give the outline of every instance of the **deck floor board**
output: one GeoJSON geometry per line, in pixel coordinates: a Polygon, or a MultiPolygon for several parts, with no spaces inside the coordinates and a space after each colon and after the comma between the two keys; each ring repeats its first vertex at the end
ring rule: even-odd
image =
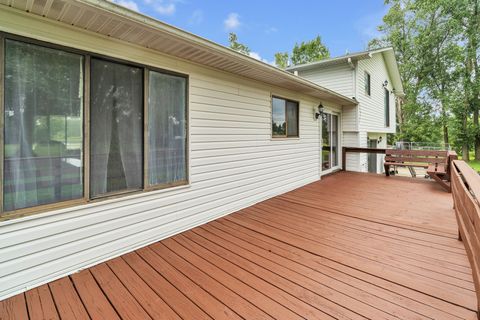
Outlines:
{"type": "Polygon", "coordinates": [[[462,242],[457,240],[457,228],[451,196],[434,183],[402,178],[342,172],[203,225],[80,272],[28,291],[0,302],[0,319],[101,319],[309,319],[477,319],[477,307],[470,266],[462,242]]]}

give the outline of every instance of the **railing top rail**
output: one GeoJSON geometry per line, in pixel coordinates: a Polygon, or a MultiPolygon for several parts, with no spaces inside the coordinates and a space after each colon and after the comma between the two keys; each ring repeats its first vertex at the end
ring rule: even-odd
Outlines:
{"type": "Polygon", "coordinates": [[[455,167],[461,175],[465,184],[470,191],[473,197],[475,197],[479,202],[480,198],[480,177],[476,171],[472,168],[463,160],[454,160],[453,162],[455,167]]]}

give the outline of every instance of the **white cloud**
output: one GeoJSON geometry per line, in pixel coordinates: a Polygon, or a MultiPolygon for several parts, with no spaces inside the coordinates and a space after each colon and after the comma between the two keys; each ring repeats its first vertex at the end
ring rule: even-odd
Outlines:
{"type": "Polygon", "coordinates": [[[172,15],[175,13],[176,9],[176,7],[174,3],[162,4],[164,3],[160,3],[155,6],[156,13],[157,12],[163,15],[172,15]]]}
{"type": "Polygon", "coordinates": [[[230,13],[227,18],[227,19],[224,20],[224,26],[226,31],[233,31],[239,28],[241,24],[240,19],[239,21],[240,16],[236,13],[230,13]]]}
{"type": "Polygon", "coordinates": [[[269,61],[266,59],[262,58],[260,54],[256,52],[251,51],[249,54],[249,56],[253,58],[266,63],[271,65],[275,66],[275,62],[273,61],[269,61]]]}
{"type": "Polygon", "coordinates": [[[119,0],[114,2],[116,3],[127,8],[131,10],[136,11],[138,12],[139,10],[138,6],[136,2],[131,0],[119,0]]]}
{"type": "Polygon", "coordinates": [[[193,25],[202,23],[204,18],[204,15],[202,10],[198,10],[198,9],[194,11],[193,12],[189,20],[189,24],[193,25]]]}

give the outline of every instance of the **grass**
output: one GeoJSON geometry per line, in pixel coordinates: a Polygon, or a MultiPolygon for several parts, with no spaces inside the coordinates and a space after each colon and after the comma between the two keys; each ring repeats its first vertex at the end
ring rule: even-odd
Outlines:
{"type": "MultiPolygon", "coordinates": [[[[480,172],[480,161],[478,160],[474,160],[475,156],[474,152],[470,152],[470,160],[471,161],[467,162],[475,171],[480,172]]],[[[462,159],[461,155],[460,157],[459,155],[459,159],[462,159]]]]}

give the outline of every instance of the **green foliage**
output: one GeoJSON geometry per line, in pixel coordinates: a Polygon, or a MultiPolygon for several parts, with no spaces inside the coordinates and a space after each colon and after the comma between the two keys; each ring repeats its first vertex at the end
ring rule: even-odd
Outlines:
{"type": "Polygon", "coordinates": [[[292,64],[296,65],[301,64],[317,61],[330,57],[330,53],[328,49],[322,42],[320,36],[317,36],[316,38],[310,41],[304,42],[302,41],[300,45],[296,43],[293,49],[291,58],[292,64]]]}
{"type": "Polygon", "coordinates": [[[275,63],[277,67],[284,69],[288,67],[289,57],[289,56],[288,52],[278,52],[276,53],[275,54],[275,63]]]}
{"type": "Polygon", "coordinates": [[[405,93],[402,106],[397,112],[398,130],[395,139],[416,142],[441,142],[450,143],[458,151],[462,151],[467,159],[469,149],[478,148],[477,158],[480,158],[480,132],[479,119],[480,73],[478,68],[480,53],[480,0],[386,0],[389,10],[383,19],[383,24],[378,28],[383,37],[371,40],[368,48],[377,48],[389,45],[395,48],[405,93]]]}
{"type": "Polygon", "coordinates": [[[328,48],[322,43],[320,35],[312,40],[306,42],[302,41],[300,44],[296,43],[290,55],[288,52],[279,52],[275,54],[275,62],[278,68],[286,68],[290,59],[293,65],[301,64],[318,61],[330,57],[330,53],[328,48]]]}
{"type": "Polygon", "coordinates": [[[249,47],[239,42],[238,43],[238,38],[236,34],[232,32],[230,33],[229,34],[229,47],[234,50],[244,54],[247,55],[251,54],[250,53],[250,51],[249,47]]]}

